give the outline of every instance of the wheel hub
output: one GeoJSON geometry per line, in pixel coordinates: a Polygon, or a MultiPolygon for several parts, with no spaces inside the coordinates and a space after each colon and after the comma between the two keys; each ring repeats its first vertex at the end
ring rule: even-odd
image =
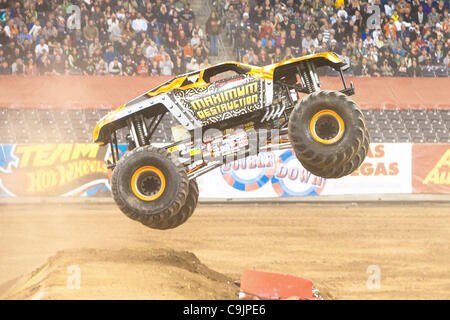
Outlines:
{"type": "Polygon", "coordinates": [[[131,179],[131,188],[134,195],[141,200],[146,201],[152,201],[158,199],[162,195],[164,191],[166,186],[166,182],[165,177],[161,170],[153,166],[145,166],[136,170],[133,175],[131,179]]]}
{"type": "Polygon", "coordinates": [[[338,141],[343,136],[344,130],[344,121],[337,113],[332,110],[326,109],[316,113],[311,120],[310,127],[312,137],[317,141],[323,144],[332,144],[338,141]]]}
{"type": "Polygon", "coordinates": [[[161,188],[161,179],[154,173],[150,172],[148,173],[143,173],[138,179],[137,183],[138,189],[143,195],[148,196],[153,196],[157,194],[160,190],[161,188]]]}
{"type": "Polygon", "coordinates": [[[330,140],[337,136],[339,132],[339,124],[337,120],[333,117],[330,115],[326,114],[318,118],[315,127],[317,135],[322,139],[326,140],[330,140]]]}

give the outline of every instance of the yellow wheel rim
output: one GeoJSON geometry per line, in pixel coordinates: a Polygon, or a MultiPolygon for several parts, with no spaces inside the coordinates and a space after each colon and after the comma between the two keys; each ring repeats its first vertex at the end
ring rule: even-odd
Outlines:
{"type": "Polygon", "coordinates": [[[310,122],[310,131],[313,138],[320,143],[325,144],[332,144],[338,141],[343,135],[345,128],[343,119],[335,112],[332,110],[326,109],[318,112],[313,116],[310,122]],[[323,127],[327,127],[324,130],[323,127]]]}
{"type": "Polygon", "coordinates": [[[165,189],[166,183],[164,175],[158,168],[151,166],[144,166],[135,171],[132,177],[131,182],[131,188],[134,195],[138,198],[144,201],[153,201],[157,199],[161,196],[165,189]]]}

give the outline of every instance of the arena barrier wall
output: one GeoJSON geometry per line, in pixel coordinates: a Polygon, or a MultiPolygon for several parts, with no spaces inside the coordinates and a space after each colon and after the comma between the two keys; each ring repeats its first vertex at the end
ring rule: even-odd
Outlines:
{"type": "MultiPolygon", "coordinates": [[[[31,108],[111,108],[120,106],[138,96],[168,80],[171,77],[144,77],[80,76],[0,76],[0,107],[31,108]]],[[[348,78],[347,81],[353,81],[357,92],[352,98],[363,108],[450,108],[450,102],[448,90],[450,86],[450,78],[348,78]]],[[[339,77],[321,77],[322,89],[342,89],[342,84],[339,77]]]]}
{"type": "MultiPolygon", "coordinates": [[[[220,199],[239,198],[258,198],[322,195],[365,194],[402,194],[419,193],[450,194],[450,144],[427,144],[387,143],[385,144],[371,144],[367,158],[359,169],[349,176],[339,179],[325,179],[314,176],[302,167],[296,159],[292,150],[281,150],[265,153],[227,164],[198,178],[201,198],[216,198],[220,199]]],[[[111,156],[106,147],[100,147],[95,144],[63,144],[25,145],[0,144],[0,196],[33,197],[61,197],[110,196],[110,188],[105,161],[111,156]]],[[[126,150],[126,145],[119,145],[122,155],[126,150]]]]}

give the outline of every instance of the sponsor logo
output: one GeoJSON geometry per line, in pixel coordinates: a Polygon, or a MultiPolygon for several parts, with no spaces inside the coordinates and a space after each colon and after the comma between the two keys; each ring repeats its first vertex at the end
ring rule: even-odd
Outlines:
{"type": "Polygon", "coordinates": [[[208,95],[208,96],[193,100],[189,102],[192,109],[199,119],[207,119],[216,115],[222,114],[222,113],[247,107],[247,106],[254,105],[259,103],[259,97],[258,82],[253,82],[251,83],[242,85],[234,88],[208,95]]]}
{"type": "Polygon", "coordinates": [[[315,176],[302,167],[292,150],[288,150],[277,156],[276,152],[265,153],[239,160],[232,163],[223,165],[220,170],[225,181],[233,188],[242,191],[254,191],[260,189],[269,182],[276,193],[280,196],[294,196],[317,195],[321,193],[325,185],[326,179],[315,176]]]}
{"type": "Polygon", "coordinates": [[[441,194],[450,193],[450,144],[442,144],[435,143],[431,144],[413,144],[412,163],[412,188],[414,193],[432,193],[441,194]]]}
{"type": "Polygon", "coordinates": [[[0,187],[4,194],[20,196],[63,195],[73,194],[74,189],[78,190],[77,194],[85,192],[85,195],[90,195],[106,188],[105,179],[107,171],[105,161],[105,149],[100,150],[98,144],[48,144],[44,145],[0,145],[0,187]],[[103,186],[96,189],[97,185],[103,186]],[[97,183],[91,183],[97,179],[97,183]]]}
{"type": "Polygon", "coordinates": [[[252,156],[223,165],[220,170],[225,181],[232,187],[238,190],[245,191],[253,191],[259,189],[270,181],[275,171],[275,153],[262,153],[257,156],[252,156]]]}
{"type": "Polygon", "coordinates": [[[428,173],[423,181],[423,184],[447,185],[450,185],[450,148],[448,148],[439,160],[434,166],[428,173]]]}
{"type": "Polygon", "coordinates": [[[370,145],[367,156],[364,163],[357,169],[350,176],[397,176],[399,173],[399,166],[398,162],[388,162],[386,157],[385,146],[384,144],[379,144],[375,145],[370,145]]]}
{"type": "Polygon", "coordinates": [[[276,172],[272,178],[272,186],[275,192],[281,197],[292,196],[300,196],[319,195],[322,191],[325,185],[326,179],[312,175],[311,173],[302,167],[293,150],[287,150],[280,155],[277,160],[277,167],[276,172]]]}

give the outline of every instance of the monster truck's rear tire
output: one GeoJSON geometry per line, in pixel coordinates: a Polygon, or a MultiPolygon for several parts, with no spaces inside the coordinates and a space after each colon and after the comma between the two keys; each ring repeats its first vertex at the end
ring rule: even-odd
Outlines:
{"type": "Polygon", "coordinates": [[[356,104],[345,95],[336,91],[319,91],[309,95],[296,105],[290,116],[288,134],[296,155],[300,162],[311,165],[315,167],[328,168],[337,166],[348,162],[357,152],[363,142],[365,126],[364,116],[356,104]]]}
{"type": "Polygon", "coordinates": [[[135,149],[125,154],[119,161],[113,171],[111,185],[113,197],[118,206],[129,218],[142,222],[150,226],[153,219],[159,221],[168,220],[178,212],[185,203],[189,189],[189,183],[184,166],[176,159],[172,159],[165,149],[144,146],[135,149]]]}
{"type": "Polygon", "coordinates": [[[303,167],[313,174],[317,176],[329,179],[336,178],[340,178],[350,174],[354,171],[360,167],[364,160],[367,155],[369,149],[370,139],[367,129],[365,129],[365,133],[363,143],[358,151],[352,159],[345,163],[331,168],[324,168],[316,167],[308,163],[302,163],[303,167]]]}
{"type": "Polygon", "coordinates": [[[185,203],[177,213],[167,219],[163,217],[150,217],[145,220],[141,220],[141,223],[151,228],[162,230],[172,229],[177,227],[181,225],[187,221],[192,215],[196,208],[198,202],[199,192],[198,185],[196,180],[190,180],[189,185],[189,192],[185,203]]]}

